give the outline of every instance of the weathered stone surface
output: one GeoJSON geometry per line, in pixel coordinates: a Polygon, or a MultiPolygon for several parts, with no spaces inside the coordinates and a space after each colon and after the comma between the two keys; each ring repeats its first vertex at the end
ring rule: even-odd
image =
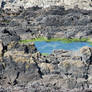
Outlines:
{"type": "Polygon", "coordinates": [[[4,44],[5,45],[6,45],[12,41],[19,41],[21,38],[21,40],[25,40],[40,37],[45,37],[50,38],[54,37],[59,38],[87,38],[92,37],[92,25],[91,21],[92,11],[82,10],[77,8],[66,10],[61,6],[53,6],[51,7],[45,8],[33,7],[26,9],[22,9],[18,11],[18,14],[9,10],[2,10],[1,15],[0,26],[1,24],[0,31],[0,39],[2,39],[4,44]]]}
{"type": "MultiPolygon", "coordinates": [[[[47,56],[43,56],[38,52],[28,52],[27,54],[24,48],[24,44],[19,44],[15,42],[13,42],[7,46],[8,47],[6,52],[4,54],[3,58],[3,62],[0,63],[0,85],[6,90],[13,90],[16,92],[17,90],[25,92],[27,91],[28,92],[32,91],[35,92],[35,91],[39,92],[48,91],[56,92],[60,92],[62,91],[67,92],[67,90],[73,92],[77,92],[75,91],[81,92],[82,89],[85,92],[87,92],[84,90],[91,90],[92,84],[91,86],[92,78],[92,67],[91,63],[87,63],[87,61],[84,61],[84,59],[83,55],[87,56],[87,60],[90,60],[91,55],[92,51],[91,50],[92,48],[86,47],[84,47],[79,50],[79,55],[77,51],[73,52],[74,51],[56,50],[51,55],[47,56]],[[19,48],[22,47],[22,49],[19,48]]],[[[26,47],[30,46],[28,45],[30,44],[25,44],[26,47]]],[[[35,44],[31,43],[31,47],[32,46],[35,44]]],[[[29,48],[30,50],[33,48],[29,48]]]]}
{"type": "Polygon", "coordinates": [[[80,53],[82,53],[82,55],[84,62],[88,63],[92,63],[92,48],[86,47],[84,47],[80,49],[80,53]]]}
{"type": "Polygon", "coordinates": [[[11,32],[11,29],[7,30],[8,29],[3,29],[3,27],[1,31],[0,29],[0,38],[3,42],[3,43],[5,46],[9,44],[10,42],[15,41],[19,41],[20,39],[20,37],[16,34],[17,33],[12,30],[11,32]]]}
{"type": "MultiPolygon", "coordinates": [[[[26,44],[18,43],[18,41],[28,39],[32,39],[36,37],[45,37],[50,38],[54,37],[63,38],[75,38],[73,37],[80,38],[84,38],[88,37],[88,38],[92,37],[92,18],[91,20],[92,15],[92,11],[83,10],[78,8],[77,7],[73,9],[65,10],[65,8],[61,6],[54,6],[46,8],[40,8],[36,6],[37,7],[33,7],[26,9],[21,8],[17,13],[10,10],[2,10],[1,8],[0,15],[0,38],[3,42],[0,42],[0,55],[2,58],[2,62],[0,62],[0,90],[3,91],[1,90],[8,92],[22,92],[20,91],[27,92],[57,92],[68,92],[66,91],[73,92],[80,92],[84,91],[85,92],[92,89],[92,48],[86,47],[84,47],[77,51],[56,50],[51,54],[47,56],[43,56],[40,52],[37,52],[37,49],[34,44],[30,42],[26,44]]],[[[75,3],[77,1],[75,1],[71,3],[75,3]]]]}
{"type": "Polygon", "coordinates": [[[67,9],[76,7],[76,6],[82,9],[92,10],[91,4],[92,6],[92,1],[90,0],[43,0],[45,1],[41,0],[3,0],[5,1],[1,0],[0,3],[0,7],[5,8],[6,10],[6,8],[14,10],[16,10],[21,7],[28,8],[28,7],[37,6],[38,5],[40,7],[46,7],[44,8],[54,5],[60,6],[60,5],[65,7],[67,9]]]}
{"type": "Polygon", "coordinates": [[[4,48],[3,43],[0,39],[0,61],[4,61],[2,59],[4,52],[4,48]]]}
{"type": "Polygon", "coordinates": [[[0,57],[2,57],[4,48],[3,43],[0,39],[0,57]]]}
{"type": "Polygon", "coordinates": [[[47,74],[53,71],[54,70],[54,66],[52,64],[46,63],[41,63],[37,66],[39,66],[41,71],[43,74],[47,74]]]}

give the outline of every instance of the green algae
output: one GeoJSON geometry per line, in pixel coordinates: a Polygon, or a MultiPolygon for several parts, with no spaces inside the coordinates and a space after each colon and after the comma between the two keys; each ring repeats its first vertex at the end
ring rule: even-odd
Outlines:
{"type": "Polygon", "coordinates": [[[44,56],[48,56],[50,54],[46,53],[40,53],[44,56]]]}
{"type": "Polygon", "coordinates": [[[92,43],[89,38],[52,38],[48,39],[45,37],[38,37],[40,38],[35,38],[27,40],[20,40],[20,43],[25,43],[39,41],[44,41],[49,42],[56,41],[60,41],[65,43],[78,42],[88,42],[92,44],[92,43]]]}

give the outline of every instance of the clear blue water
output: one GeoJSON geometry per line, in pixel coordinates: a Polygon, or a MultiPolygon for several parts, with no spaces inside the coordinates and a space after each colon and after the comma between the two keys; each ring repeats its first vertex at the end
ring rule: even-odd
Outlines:
{"type": "Polygon", "coordinates": [[[58,50],[62,49],[67,50],[77,50],[83,47],[84,46],[92,47],[92,45],[87,42],[76,42],[68,43],[64,43],[59,41],[53,42],[49,42],[41,41],[43,42],[39,41],[36,41],[35,43],[35,47],[36,46],[38,51],[42,53],[48,53],[49,54],[53,52],[53,50],[58,50]]]}

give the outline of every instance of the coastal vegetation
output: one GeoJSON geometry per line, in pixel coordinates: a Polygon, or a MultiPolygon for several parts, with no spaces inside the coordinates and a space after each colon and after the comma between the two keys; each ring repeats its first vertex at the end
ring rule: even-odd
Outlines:
{"type": "Polygon", "coordinates": [[[20,40],[20,43],[25,43],[39,41],[44,41],[49,42],[56,41],[60,41],[65,43],[78,42],[87,42],[91,43],[90,38],[52,38],[48,39],[45,37],[38,37],[40,38],[36,38],[25,40],[20,40]]]}
{"type": "Polygon", "coordinates": [[[50,54],[46,53],[40,53],[44,56],[48,56],[50,54]]]}

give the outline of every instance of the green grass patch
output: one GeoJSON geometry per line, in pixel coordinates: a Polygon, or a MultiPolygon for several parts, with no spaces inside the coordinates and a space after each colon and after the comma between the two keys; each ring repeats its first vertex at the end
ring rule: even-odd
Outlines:
{"type": "Polygon", "coordinates": [[[68,38],[64,38],[60,41],[67,43],[76,42],[88,42],[90,40],[88,38],[84,38],[78,39],[80,38],[74,38],[66,39],[68,38]]]}
{"type": "Polygon", "coordinates": [[[46,53],[40,53],[44,56],[48,56],[50,54],[46,53]]]}
{"type": "Polygon", "coordinates": [[[25,43],[38,41],[47,41],[47,38],[43,37],[38,37],[40,38],[34,38],[27,40],[20,40],[21,43],[25,43]]]}
{"type": "Polygon", "coordinates": [[[79,38],[81,39],[77,38],[54,38],[48,39],[45,37],[38,37],[40,38],[35,38],[28,40],[21,40],[20,43],[25,43],[39,41],[44,41],[49,42],[56,41],[60,41],[65,43],[78,42],[88,42],[92,43],[89,38],[79,38]]]}

